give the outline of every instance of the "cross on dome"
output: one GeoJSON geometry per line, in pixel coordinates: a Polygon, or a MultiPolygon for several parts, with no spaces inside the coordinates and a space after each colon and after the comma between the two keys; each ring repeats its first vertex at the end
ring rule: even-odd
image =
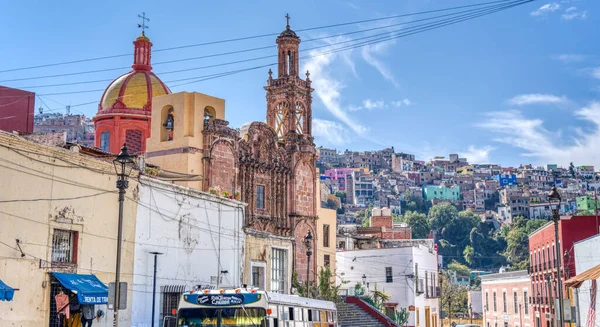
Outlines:
{"type": "Polygon", "coordinates": [[[138,17],[141,18],[141,24],[138,24],[138,28],[142,28],[142,36],[145,36],[145,32],[144,34],[146,28],[149,28],[148,24],[147,26],[146,23],[147,22],[151,21],[149,20],[151,19],[147,18],[146,19],[145,12],[141,12],[143,13],[140,16],[138,13],[138,17]]]}

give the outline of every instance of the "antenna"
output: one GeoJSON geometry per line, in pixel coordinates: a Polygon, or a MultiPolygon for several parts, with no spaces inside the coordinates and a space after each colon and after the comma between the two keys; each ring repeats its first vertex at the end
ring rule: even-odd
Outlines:
{"type": "Polygon", "coordinates": [[[38,110],[40,115],[43,115],[43,110],[44,110],[42,106],[40,106],[38,110]]]}
{"type": "Polygon", "coordinates": [[[70,105],[66,105],[66,115],[70,115],[70,110],[71,106],[70,105]]]}

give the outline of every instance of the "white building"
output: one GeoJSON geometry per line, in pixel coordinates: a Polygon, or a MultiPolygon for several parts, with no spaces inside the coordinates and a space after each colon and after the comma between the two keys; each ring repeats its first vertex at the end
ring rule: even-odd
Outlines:
{"type": "Polygon", "coordinates": [[[176,308],[182,292],[187,291],[193,286],[200,285],[204,288],[225,288],[242,286],[242,280],[244,257],[245,235],[242,229],[244,204],[240,202],[164,182],[141,177],[139,185],[138,206],[136,221],[133,277],[131,313],[131,326],[135,327],[150,326],[154,264],[154,255],[150,252],[160,252],[157,258],[155,323],[170,313],[171,309],[176,308]]]}
{"type": "MultiPolygon", "coordinates": [[[[600,264],[600,253],[598,250],[600,247],[600,234],[599,234],[573,244],[574,246],[574,257],[576,271],[580,274],[600,264]]],[[[575,289],[576,298],[578,303],[575,304],[579,306],[577,321],[584,325],[588,318],[591,296],[591,281],[585,280],[579,288],[575,289]]],[[[600,297],[597,291],[596,294],[596,309],[600,308],[600,297]]],[[[600,324],[600,316],[597,312],[594,325],[597,326],[600,324]]]]}
{"type": "Polygon", "coordinates": [[[439,291],[437,261],[433,240],[420,240],[422,244],[404,247],[346,251],[337,252],[337,281],[341,286],[341,291],[349,295],[354,295],[355,286],[360,283],[367,291],[380,290],[384,291],[390,295],[389,302],[385,304],[387,311],[398,310],[414,306],[415,311],[411,312],[407,326],[415,326],[430,327],[437,326],[439,314],[439,291]]]}

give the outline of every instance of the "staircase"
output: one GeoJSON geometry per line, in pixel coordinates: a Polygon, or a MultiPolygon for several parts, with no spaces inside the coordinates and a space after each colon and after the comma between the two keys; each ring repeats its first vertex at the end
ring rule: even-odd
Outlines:
{"type": "Polygon", "coordinates": [[[375,309],[359,299],[353,298],[351,301],[349,296],[344,303],[337,303],[338,319],[338,323],[339,327],[393,327],[397,326],[385,316],[377,311],[375,309]]]}

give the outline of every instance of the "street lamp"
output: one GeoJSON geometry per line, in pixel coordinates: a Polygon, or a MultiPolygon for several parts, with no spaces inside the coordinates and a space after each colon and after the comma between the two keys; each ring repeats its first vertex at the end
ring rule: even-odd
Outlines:
{"type": "Polygon", "coordinates": [[[313,237],[310,231],[309,229],[304,239],[305,246],[306,246],[307,262],[307,266],[306,287],[306,291],[307,297],[310,297],[309,292],[309,286],[310,266],[310,258],[312,254],[311,248],[312,246],[313,237]]]}
{"type": "Polygon", "coordinates": [[[164,253],[156,252],[150,252],[150,254],[154,255],[154,266],[153,283],[152,304],[152,308],[151,323],[150,327],[154,327],[155,308],[156,292],[156,284],[157,264],[157,257],[158,255],[162,255],[164,253]]]}
{"type": "Polygon", "coordinates": [[[562,279],[561,264],[561,252],[559,242],[559,236],[558,225],[560,220],[560,216],[559,211],[561,203],[561,197],[559,193],[556,188],[556,185],[554,185],[548,197],[550,203],[552,208],[552,219],[554,223],[555,237],[555,244],[556,250],[555,250],[557,262],[556,266],[557,268],[557,283],[559,302],[558,300],[559,314],[559,320],[560,324],[559,327],[563,327],[564,325],[563,293],[562,279]]]}
{"type": "Polygon", "coordinates": [[[130,155],[127,150],[126,144],[124,143],[121,151],[113,161],[113,162],[117,176],[116,186],[119,191],[119,209],[118,224],[117,247],[116,270],[115,284],[114,314],[113,326],[118,327],[118,313],[120,301],[120,275],[122,235],[123,219],[123,206],[125,194],[128,187],[128,178],[130,173],[131,173],[133,161],[133,156],[130,155]]]}
{"type": "Polygon", "coordinates": [[[473,316],[472,303],[469,303],[470,320],[470,324],[474,323],[473,322],[473,316]]]}
{"type": "Polygon", "coordinates": [[[363,286],[366,282],[366,279],[367,277],[364,273],[362,276],[362,280],[363,286]]]}

